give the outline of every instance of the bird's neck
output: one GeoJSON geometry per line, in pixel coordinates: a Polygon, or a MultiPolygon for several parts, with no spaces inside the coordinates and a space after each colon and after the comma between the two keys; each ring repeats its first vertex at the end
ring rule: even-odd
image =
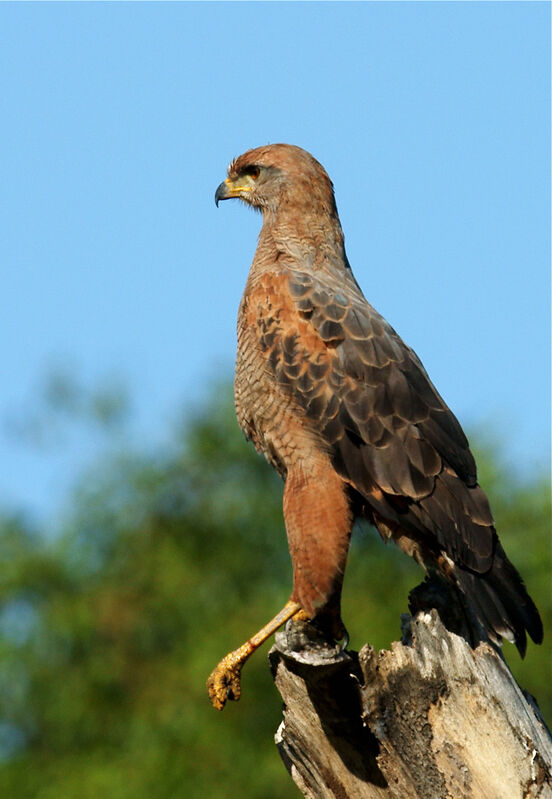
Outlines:
{"type": "Polygon", "coordinates": [[[279,206],[277,213],[265,212],[262,229],[259,238],[256,260],[266,264],[278,262],[283,266],[297,265],[294,267],[311,271],[330,271],[335,273],[348,268],[347,258],[345,253],[343,233],[335,207],[318,209],[318,213],[312,213],[312,207],[309,214],[298,213],[296,204],[287,208],[285,204],[279,206]]]}

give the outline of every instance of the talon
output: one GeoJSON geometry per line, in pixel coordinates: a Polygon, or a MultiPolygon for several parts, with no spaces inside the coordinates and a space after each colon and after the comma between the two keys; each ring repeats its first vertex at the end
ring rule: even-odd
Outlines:
{"type": "Polygon", "coordinates": [[[347,630],[346,629],[343,636],[343,640],[340,646],[340,651],[343,652],[347,649],[350,640],[349,635],[347,630]]]}

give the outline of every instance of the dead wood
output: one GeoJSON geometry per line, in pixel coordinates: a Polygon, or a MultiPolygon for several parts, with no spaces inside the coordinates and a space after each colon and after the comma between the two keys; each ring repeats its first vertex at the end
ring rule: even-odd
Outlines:
{"type": "Polygon", "coordinates": [[[303,795],[309,799],[540,799],[552,799],[552,739],[533,700],[519,688],[498,650],[484,641],[473,649],[464,638],[446,630],[435,610],[405,618],[403,641],[393,643],[389,651],[376,652],[366,644],[359,653],[340,651],[311,643],[297,652],[285,632],[280,633],[269,655],[276,685],[284,700],[283,719],[275,739],[284,762],[303,795]]]}

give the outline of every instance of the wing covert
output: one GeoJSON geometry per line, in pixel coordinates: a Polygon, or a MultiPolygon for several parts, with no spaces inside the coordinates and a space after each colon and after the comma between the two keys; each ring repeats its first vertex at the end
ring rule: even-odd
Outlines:
{"type": "Polygon", "coordinates": [[[407,347],[389,324],[369,304],[356,287],[334,287],[308,274],[292,271],[287,282],[288,298],[280,303],[286,310],[272,317],[272,327],[261,317],[261,342],[277,380],[291,392],[330,451],[336,469],[381,513],[393,520],[432,532],[444,549],[471,568],[484,568],[492,549],[490,527],[492,519],[484,493],[477,487],[476,467],[465,436],[459,424],[434,387],[415,353],[407,347]],[[467,512],[468,517],[457,524],[455,520],[467,512]]]}
{"type": "MultiPolygon", "coordinates": [[[[358,291],[334,291],[309,275],[293,273],[289,281],[290,292],[300,315],[311,322],[330,352],[328,383],[342,404],[341,420],[345,428],[378,450],[388,449],[394,460],[397,456],[397,445],[405,447],[412,466],[426,476],[438,473],[442,459],[446,460],[463,481],[471,485],[476,483],[476,467],[465,436],[459,424],[436,390],[415,354],[358,291]]],[[[379,461],[386,461],[382,451],[373,454],[370,459],[377,470],[379,461]]],[[[299,360],[309,357],[298,341],[299,360]]]]}

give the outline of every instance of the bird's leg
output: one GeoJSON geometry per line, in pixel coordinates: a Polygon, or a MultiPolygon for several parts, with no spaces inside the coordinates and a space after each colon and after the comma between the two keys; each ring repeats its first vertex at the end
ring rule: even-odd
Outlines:
{"type": "Polygon", "coordinates": [[[298,614],[303,614],[300,604],[290,599],[278,614],[251,638],[237,649],[229,653],[220,661],[207,680],[208,691],[211,702],[216,709],[222,710],[227,700],[239,700],[241,691],[240,684],[241,669],[249,657],[275,632],[288,620],[298,614]]]}
{"type": "Polygon", "coordinates": [[[293,590],[290,599],[297,601],[317,628],[328,638],[338,641],[347,636],[340,614],[341,591],[349,544],[352,522],[352,514],[345,484],[335,471],[329,460],[320,457],[317,461],[310,461],[307,466],[301,466],[288,470],[284,492],[284,515],[293,569],[293,590]]]}
{"type": "Polygon", "coordinates": [[[352,518],[345,484],[335,472],[328,458],[320,456],[319,460],[311,461],[307,465],[288,470],[284,492],[284,514],[294,573],[293,593],[287,604],[269,623],[238,649],[226,655],[211,674],[207,682],[210,699],[215,708],[222,710],[228,698],[236,700],[240,697],[240,676],[243,665],[255,650],[288,620],[294,617],[298,620],[314,620],[316,625],[331,638],[338,640],[346,634],[340,616],[340,595],[350,536],[352,518]]]}

